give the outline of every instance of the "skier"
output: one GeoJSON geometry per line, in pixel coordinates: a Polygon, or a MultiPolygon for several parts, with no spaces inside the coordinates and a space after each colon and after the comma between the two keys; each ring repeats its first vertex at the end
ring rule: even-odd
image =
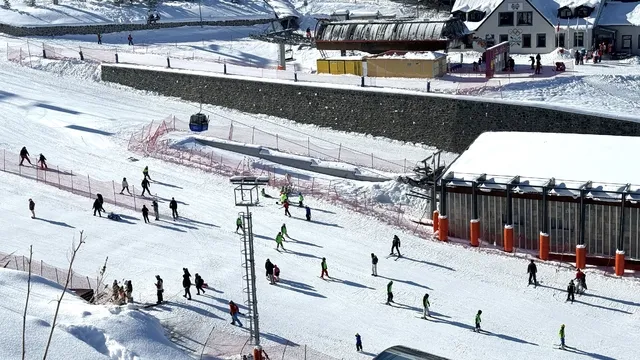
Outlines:
{"type": "Polygon", "coordinates": [[[153,212],[154,210],[155,219],[156,221],[159,220],[159,209],[158,202],[154,199],[152,202],[153,212]]]}
{"type": "Polygon", "coordinates": [[[279,268],[276,264],[274,264],[273,273],[273,278],[275,282],[279,282],[280,269],[279,268]]]}
{"type": "Polygon", "coordinates": [[[275,240],[277,244],[276,250],[280,251],[279,250],[279,248],[282,247],[282,249],[286,251],[286,250],[283,245],[284,238],[281,232],[279,232],[276,237],[275,240]]]}
{"type": "Polygon", "coordinates": [[[103,196],[99,193],[96,194],[97,198],[98,202],[99,200],[101,211],[106,212],[103,207],[104,201],[103,196]]]}
{"type": "Polygon", "coordinates": [[[100,33],[97,33],[98,44],[102,44],[102,37],[100,33]]]}
{"type": "Polygon", "coordinates": [[[266,275],[271,285],[275,283],[274,278],[274,266],[271,262],[270,259],[267,259],[265,263],[266,275]]]}
{"type": "Polygon", "coordinates": [[[132,294],[133,291],[132,284],[131,280],[127,280],[126,282],[125,280],[125,287],[127,303],[133,303],[133,299],[132,294]]]}
{"type": "Polygon", "coordinates": [[[573,303],[575,299],[575,285],[573,280],[571,280],[567,288],[567,300],[564,302],[571,301],[572,304],[573,303]]]}
{"type": "Polygon", "coordinates": [[[283,205],[287,200],[288,202],[288,198],[283,186],[283,189],[281,190],[280,201],[283,205]]]}
{"type": "Polygon", "coordinates": [[[149,181],[148,181],[145,177],[141,183],[142,189],[143,187],[143,191],[141,195],[141,196],[145,196],[144,195],[146,191],[149,195],[151,195],[149,187],[150,185],[149,181]]]}
{"type": "Polygon", "coordinates": [[[44,155],[42,154],[40,154],[37,162],[41,164],[40,165],[42,170],[48,170],[48,167],[46,163],[46,159],[44,155]]]}
{"type": "Polygon", "coordinates": [[[560,349],[564,350],[565,348],[565,324],[562,324],[559,333],[561,345],[560,343],[560,349]]]}
{"type": "Polygon", "coordinates": [[[326,262],[326,258],[323,257],[322,259],[321,266],[322,270],[321,274],[321,278],[324,279],[324,275],[326,275],[328,279],[329,278],[330,278],[328,274],[328,270],[326,262]]]}
{"type": "Polygon", "coordinates": [[[104,210],[99,199],[96,199],[93,204],[93,210],[94,210],[93,214],[95,217],[96,213],[97,211],[98,213],[98,214],[101,218],[101,212],[104,211],[104,210]]]}
{"type": "Polygon", "coordinates": [[[32,215],[31,218],[34,219],[36,218],[35,213],[35,202],[31,199],[29,199],[29,209],[32,215]]]}
{"type": "Polygon", "coordinates": [[[307,206],[305,206],[306,212],[306,219],[307,221],[311,221],[311,209],[307,206]]]}
{"type": "Polygon", "coordinates": [[[149,175],[149,171],[148,166],[145,166],[144,170],[143,168],[143,175],[145,179],[152,180],[149,175]]]}
{"type": "Polygon", "coordinates": [[[202,291],[203,294],[205,294],[205,290],[203,289],[204,281],[201,276],[197,273],[195,275],[195,286],[197,290],[197,295],[200,295],[200,291],[202,291]]]}
{"type": "Polygon", "coordinates": [[[303,202],[304,198],[302,194],[301,195],[301,191],[298,196],[299,203],[299,207],[303,207],[303,202]]]}
{"type": "Polygon", "coordinates": [[[373,253],[371,253],[372,269],[372,276],[377,276],[377,266],[378,260],[377,256],[373,253]]]}
{"type": "Polygon", "coordinates": [[[356,342],[356,350],[359,352],[363,351],[362,350],[362,345],[361,336],[357,333],[355,334],[356,342]]]}
{"type": "Polygon", "coordinates": [[[581,285],[582,289],[583,290],[587,290],[586,281],[586,275],[579,269],[578,268],[576,275],[576,280],[579,282],[578,289],[581,285]]]}
{"type": "Polygon", "coordinates": [[[178,217],[177,207],[177,203],[173,197],[172,196],[172,200],[170,202],[169,206],[172,211],[173,220],[176,220],[178,217]]]}
{"type": "Polygon", "coordinates": [[[155,284],[157,291],[157,304],[161,304],[163,301],[163,291],[164,293],[163,285],[163,281],[159,275],[156,275],[157,282],[155,284]]]}
{"type": "Polygon", "coordinates": [[[284,238],[285,237],[291,239],[288,234],[286,226],[287,225],[283,223],[281,227],[281,232],[284,238]]]}
{"type": "Polygon", "coordinates": [[[481,316],[482,312],[483,311],[479,310],[478,311],[475,318],[475,325],[474,332],[480,332],[481,330],[481,316]]]}
{"type": "Polygon", "coordinates": [[[129,34],[127,40],[128,38],[128,45],[132,46],[134,45],[133,43],[133,39],[131,34],[129,34]]]}
{"type": "Polygon", "coordinates": [[[143,217],[145,223],[149,223],[149,216],[148,218],[149,209],[145,206],[147,205],[143,205],[142,209],[142,213],[143,217]]]}
{"type": "Polygon", "coordinates": [[[244,232],[242,218],[239,216],[236,221],[236,231],[234,232],[238,233],[239,230],[242,230],[244,234],[244,232]]]}
{"type": "Polygon", "coordinates": [[[531,260],[529,265],[528,266],[528,270],[529,278],[528,283],[529,285],[534,284],[532,285],[537,286],[538,283],[536,278],[537,268],[534,262],[534,260],[531,260]]]}
{"type": "Polygon", "coordinates": [[[21,159],[19,165],[22,166],[23,166],[23,161],[26,160],[31,166],[32,164],[29,158],[29,153],[26,148],[27,147],[23,147],[20,152],[20,155],[21,159]]]}
{"type": "Polygon", "coordinates": [[[401,255],[399,250],[400,244],[400,240],[397,235],[394,235],[392,245],[391,251],[390,255],[395,255],[394,250],[394,249],[397,250],[397,256],[400,257],[401,255]]]}
{"type": "Polygon", "coordinates": [[[183,273],[184,271],[182,284],[185,290],[183,297],[187,298],[188,295],[188,300],[191,300],[190,287],[192,284],[190,278],[191,276],[187,268],[183,268],[183,273]]]}
{"type": "Polygon", "coordinates": [[[229,301],[230,314],[232,318],[232,320],[231,324],[234,325],[235,325],[237,321],[240,327],[242,327],[243,326],[239,319],[238,320],[239,309],[237,305],[232,301],[229,301]]]}
{"type": "Polygon", "coordinates": [[[285,215],[291,217],[291,215],[289,211],[289,204],[288,200],[285,200],[283,204],[283,206],[285,210],[285,215]]]}
{"type": "Polygon", "coordinates": [[[389,305],[394,302],[393,299],[393,295],[392,291],[393,281],[390,281],[387,285],[387,300],[386,304],[389,305]]]}
{"type": "Polygon", "coordinates": [[[429,294],[427,293],[426,292],[423,298],[423,319],[426,319],[428,315],[429,316],[430,316],[429,309],[430,305],[429,298],[429,294]]]}
{"type": "Polygon", "coordinates": [[[131,194],[131,192],[129,190],[129,185],[126,178],[123,178],[122,183],[122,189],[120,193],[121,195],[126,190],[130,196],[131,194]]]}

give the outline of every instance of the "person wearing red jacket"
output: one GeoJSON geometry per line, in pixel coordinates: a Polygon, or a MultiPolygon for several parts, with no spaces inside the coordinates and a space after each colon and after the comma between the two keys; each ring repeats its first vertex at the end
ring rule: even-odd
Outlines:
{"type": "Polygon", "coordinates": [[[289,211],[289,201],[287,200],[285,200],[283,204],[283,206],[285,210],[285,215],[291,217],[291,215],[289,211]]]}
{"type": "Polygon", "coordinates": [[[576,278],[580,283],[584,289],[585,290],[587,290],[586,281],[586,277],[584,273],[579,269],[578,269],[576,274],[576,278]]]}
{"type": "Polygon", "coordinates": [[[238,320],[239,309],[237,305],[232,301],[229,301],[230,314],[232,318],[232,320],[231,324],[234,325],[236,324],[236,320],[241,328],[243,326],[239,319],[238,320]]]}

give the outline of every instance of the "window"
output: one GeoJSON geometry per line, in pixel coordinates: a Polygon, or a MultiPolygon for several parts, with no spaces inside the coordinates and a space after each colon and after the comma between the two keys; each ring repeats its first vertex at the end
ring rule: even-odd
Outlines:
{"type": "Polygon", "coordinates": [[[500,12],[499,15],[499,26],[514,26],[514,13],[512,12],[500,12]]]}
{"type": "Polygon", "coordinates": [[[538,48],[542,48],[546,47],[546,34],[537,34],[537,43],[536,47],[538,48]]]}
{"type": "Polygon", "coordinates": [[[573,13],[571,9],[567,7],[563,7],[558,10],[558,17],[564,19],[568,19],[573,17],[573,13]]]}
{"type": "Polygon", "coordinates": [[[517,25],[520,26],[532,26],[533,19],[533,12],[528,11],[530,12],[518,12],[517,15],[517,25]]]}
{"type": "Polygon", "coordinates": [[[523,34],[522,37],[522,48],[531,48],[531,34],[523,34]]]}
{"type": "Polygon", "coordinates": [[[576,47],[583,47],[584,45],[584,32],[574,32],[573,42],[573,46],[576,47]]]}
{"type": "Polygon", "coordinates": [[[486,34],[485,37],[486,44],[486,48],[487,48],[491,47],[495,45],[495,39],[493,34],[486,34]]]}
{"type": "Polygon", "coordinates": [[[484,17],[485,16],[485,12],[474,10],[467,14],[467,21],[473,22],[477,22],[481,21],[484,17]]]}
{"type": "Polygon", "coordinates": [[[555,38],[555,48],[560,47],[564,48],[565,46],[565,33],[558,33],[556,37],[555,38]]]}
{"type": "Polygon", "coordinates": [[[632,47],[632,36],[630,35],[623,35],[622,38],[622,49],[631,49],[632,47]]]}
{"type": "Polygon", "coordinates": [[[508,39],[508,35],[504,34],[500,34],[499,37],[499,43],[510,41],[508,39]]]}
{"type": "Polygon", "coordinates": [[[453,16],[463,21],[467,21],[466,16],[467,14],[465,12],[459,11],[457,11],[452,13],[453,16]]]}
{"type": "Polygon", "coordinates": [[[576,9],[576,17],[583,18],[589,17],[593,11],[595,9],[587,6],[581,6],[577,8],[576,9]]]}

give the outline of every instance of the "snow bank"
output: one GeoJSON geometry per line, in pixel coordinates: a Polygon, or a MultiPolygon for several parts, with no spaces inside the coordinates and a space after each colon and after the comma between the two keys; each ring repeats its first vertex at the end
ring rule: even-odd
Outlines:
{"type": "Polygon", "coordinates": [[[425,51],[423,52],[407,52],[403,54],[399,53],[384,54],[376,57],[377,58],[396,58],[416,60],[433,60],[447,56],[446,54],[438,52],[425,51]]]}

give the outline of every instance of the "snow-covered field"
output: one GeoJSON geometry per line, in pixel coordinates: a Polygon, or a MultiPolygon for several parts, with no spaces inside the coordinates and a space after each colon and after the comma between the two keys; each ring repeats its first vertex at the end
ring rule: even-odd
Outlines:
{"type": "MultiPolygon", "coordinates": [[[[147,164],[156,183],[151,189],[163,198],[176,197],[183,220],[172,222],[168,217],[167,202],[160,202],[162,220],[146,226],[138,213],[106,206],[128,217],[128,224],[91,216],[91,200],[13,175],[0,173],[0,224],[1,252],[26,255],[30,244],[34,244],[34,258],[65,268],[71,240],[83,229],[88,237],[74,265],[76,271],[93,277],[108,255],[107,280],[132,279],[135,299],[146,303],[155,299],[154,275],[164,277],[168,304],[143,313],[95,306],[70,304],[55,333],[65,342],[55,347],[51,358],[134,358],[107,354],[100,333],[118,345],[122,354],[136,354],[141,360],[199,355],[212,327],[216,327],[205,352],[216,353],[227,344],[240,344],[226,355],[237,354],[248,333],[229,324],[227,300],[242,302],[241,241],[233,231],[238,209],[234,206],[233,187],[226,178],[149,158],[130,163],[126,145],[130,132],[169,113],[191,114],[196,105],[86,80],[84,72],[72,77],[24,68],[4,61],[0,70],[0,119],[0,146],[14,152],[25,144],[32,154],[44,153],[51,162],[106,181],[125,177],[139,182],[141,168],[147,164]],[[181,268],[200,273],[214,290],[188,301],[181,296],[181,268]],[[146,315],[155,316],[170,333],[175,346],[158,336],[157,322],[146,315]],[[29,219],[27,198],[35,199],[37,217],[46,221],[29,219]],[[129,330],[136,334],[136,340],[122,339],[129,330]],[[112,328],[120,321],[124,323],[117,331],[112,328]],[[177,347],[187,355],[174,355],[177,347]],[[79,356],[68,351],[77,347],[79,356]],[[95,314],[82,317],[84,310],[95,314]]],[[[416,237],[371,218],[308,196],[307,201],[314,210],[311,224],[302,220],[303,212],[294,208],[292,218],[284,217],[280,208],[268,201],[253,209],[258,273],[268,257],[282,269],[281,282],[273,287],[259,275],[257,280],[262,337],[271,358],[280,358],[285,343],[289,343],[288,358],[300,360],[303,346],[329,355],[320,358],[366,359],[390,346],[402,344],[454,359],[572,359],[580,356],[602,359],[635,359],[635,341],[640,335],[637,294],[640,284],[635,278],[618,279],[598,269],[587,269],[589,292],[573,304],[564,303],[564,288],[574,273],[568,265],[539,263],[539,288],[526,287],[526,261],[523,256],[503,255],[489,248],[475,249],[416,237]],[[283,221],[293,239],[285,241],[286,252],[276,252],[273,239],[283,221]],[[403,259],[386,258],[394,233],[402,238],[403,259]],[[567,325],[567,344],[575,348],[565,352],[554,349],[560,324],[567,325]],[[435,317],[427,321],[420,319],[422,295],[428,291],[435,317]],[[470,332],[477,309],[482,309],[485,335],[470,332]],[[388,280],[394,280],[395,307],[384,305],[388,280]],[[380,256],[379,277],[370,276],[370,253],[380,256]],[[331,281],[319,279],[321,257],[326,257],[331,281]],[[362,334],[365,354],[355,353],[354,333],[362,334]]],[[[424,147],[304,126],[281,120],[252,116],[218,108],[208,108],[223,115],[263,126],[308,131],[323,137],[339,136],[342,142],[356,148],[386,152],[426,152],[424,147]]],[[[0,276],[0,286],[16,291],[16,300],[0,308],[2,318],[10,318],[11,326],[0,329],[8,340],[0,342],[0,358],[12,358],[17,351],[24,276],[9,274],[0,276]]],[[[41,302],[35,301],[32,325],[31,344],[42,344],[56,291],[41,288],[41,302]]],[[[29,358],[38,358],[40,346],[30,345],[29,358]]],[[[379,190],[392,192],[400,189],[385,185],[379,190]]]]}

